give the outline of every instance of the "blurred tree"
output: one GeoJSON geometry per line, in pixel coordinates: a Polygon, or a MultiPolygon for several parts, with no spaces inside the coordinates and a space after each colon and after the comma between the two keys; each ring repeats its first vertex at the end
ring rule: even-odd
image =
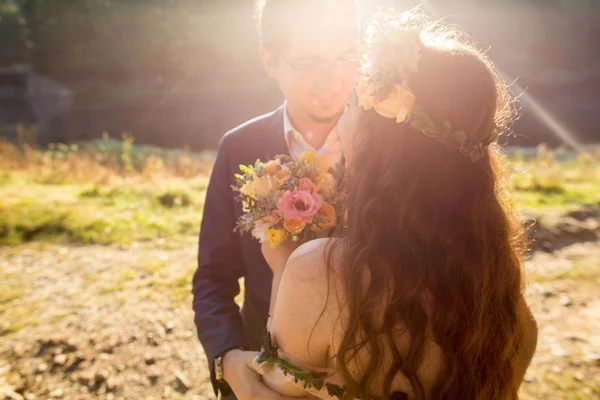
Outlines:
{"type": "MultiPolygon", "coordinates": [[[[82,137],[97,137],[104,128],[113,132],[134,131],[137,141],[176,146],[179,140],[196,148],[215,145],[222,133],[247,118],[267,111],[281,101],[279,90],[263,73],[257,49],[258,43],[253,6],[256,1],[241,0],[0,0],[0,66],[28,62],[39,72],[69,87],[76,95],[72,116],[82,137]],[[180,137],[164,133],[176,131],[180,137]]],[[[422,2],[426,11],[432,5],[440,15],[461,15],[460,22],[477,40],[493,46],[492,54],[500,65],[522,77],[531,75],[538,78],[547,66],[557,66],[557,71],[588,59],[597,40],[600,0],[433,0],[426,2],[415,0],[358,0],[365,16],[377,5],[408,9],[422,2]],[[530,9],[529,17],[522,18],[520,9],[530,9]],[[498,23],[495,29],[489,29],[491,23],[498,23]]]]}
{"type": "Polygon", "coordinates": [[[256,43],[253,37],[252,3],[229,0],[216,1],[180,0],[122,0],[118,1],[100,0],[23,0],[23,12],[32,44],[32,61],[37,69],[62,81],[94,80],[99,82],[120,84],[136,80],[161,87],[190,73],[211,77],[210,84],[221,78],[227,81],[231,79],[231,74],[238,66],[237,62],[256,50],[256,43]]]}
{"type": "Polygon", "coordinates": [[[10,66],[16,64],[25,63],[28,61],[27,34],[27,29],[25,21],[21,13],[17,0],[0,0],[0,66],[10,66]]]}

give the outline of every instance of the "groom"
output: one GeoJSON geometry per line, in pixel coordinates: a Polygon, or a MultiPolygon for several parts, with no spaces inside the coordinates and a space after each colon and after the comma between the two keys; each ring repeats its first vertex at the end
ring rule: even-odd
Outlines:
{"type": "Polygon", "coordinates": [[[240,164],[252,164],[258,159],[267,160],[279,154],[288,154],[295,157],[303,151],[312,150],[326,156],[333,166],[342,159],[341,145],[336,126],[344,108],[346,100],[355,83],[355,63],[358,39],[357,12],[355,0],[267,0],[260,9],[261,57],[267,74],[278,82],[286,101],[277,110],[249,121],[227,133],[221,141],[207,192],[199,244],[198,267],[193,278],[193,305],[198,335],[207,355],[214,391],[227,399],[282,399],[279,395],[269,390],[248,367],[261,345],[269,307],[272,273],[262,256],[259,243],[248,235],[241,236],[232,230],[242,211],[231,188],[240,164]],[[240,291],[238,280],[244,276],[244,302],[241,312],[233,299],[240,291]]]}

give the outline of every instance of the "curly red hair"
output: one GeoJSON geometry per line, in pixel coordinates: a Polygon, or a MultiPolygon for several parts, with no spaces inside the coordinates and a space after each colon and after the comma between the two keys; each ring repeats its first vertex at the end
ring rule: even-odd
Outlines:
{"type": "MultiPolygon", "coordinates": [[[[404,124],[383,118],[370,109],[359,116],[356,150],[348,171],[348,225],[339,234],[343,257],[340,271],[348,315],[337,357],[339,369],[347,380],[348,397],[371,398],[376,395],[388,399],[394,377],[400,372],[409,379],[416,399],[516,399],[520,382],[519,355],[524,345],[526,328],[522,294],[522,268],[523,236],[520,225],[508,208],[501,188],[497,154],[489,148],[482,159],[474,164],[466,157],[404,124]],[[425,350],[428,333],[443,353],[443,371],[433,387],[426,389],[418,372],[425,350]],[[370,356],[361,376],[354,374],[350,365],[360,349],[367,349],[370,356]],[[398,344],[396,328],[401,323],[411,343],[404,352],[398,344]],[[392,343],[392,360],[381,379],[380,359],[392,343]],[[424,297],[431,301],[431,308],[425,306],[424,297]]],[[[512,114],[511,99],[507,87],[483,54],[467,44],[450,30],[424,26],[422,53],[418,71],[409,81],[417,101],[433,121],[446,121],[475,138],[485,138],[493,125],[506,126],[512,114]]]]}

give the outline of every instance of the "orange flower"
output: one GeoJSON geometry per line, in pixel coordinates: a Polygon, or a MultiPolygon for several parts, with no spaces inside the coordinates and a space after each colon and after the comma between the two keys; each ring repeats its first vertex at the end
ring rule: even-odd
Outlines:
{"type": "Polygon", "coordinates": [[[281,166],[281,167],[276,173],[275,171],[274,177],[275,181],[280,185],[282,185],[288,181],[292,178],[291,172],[287,166],[281,166]]]}
{"type": "Polygon", "coordinates": [[[311,230],[315,232],[321,232],[332,227],[336,226],[336,220],[337,218],[335,208],[331,205],[325,202],[322,205],[322,206],[317,214],[316,219],[317,221],[311,226],[311,230]]]}
{"type": "Polygon", "coordinates": [[[294,220],[284,220],[284,227],[290,234],[295,235],[299,234],[302,232],[306,225],[306,223],[302,221],[294,220]]]}
{"type": "Polygon", "coordinates": [[[274,159],[264,164],[264,169],[267,174],[272,176],[276,174],[278,172],[279,168],[281,165],[281,163],[279,159],[274,159]]]}

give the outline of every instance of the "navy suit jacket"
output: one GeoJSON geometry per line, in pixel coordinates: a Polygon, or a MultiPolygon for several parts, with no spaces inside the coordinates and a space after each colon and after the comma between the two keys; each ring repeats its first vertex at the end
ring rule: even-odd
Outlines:
{"type": "Polygon", "coordinates": [[[234,174],[239,172],[239,164],[253,164],[258,159],[266,161],[280,154],[288,154],[283,129],[283,106],[275,111],[249,121],[225,134],[221,141],[208,187],[204,209],[199,242],[198,267],[193,278],[193,305],[198,336],[206,352],[215,394],[219,389],[227,395],[228,390],[218,385],[214,379],[213,360],[225,350],[240,346],[259,351],[268,316],[272,279],[272,273],[262,256],[259,243],[248,234],[241,235],[233,230],[242,212],[242,207],[231,187],[234,183],[234,174]],[[238,279],[245,277],[245,286],[243,307],[240,311],[234,300],[240,291],[238,279]]]}

